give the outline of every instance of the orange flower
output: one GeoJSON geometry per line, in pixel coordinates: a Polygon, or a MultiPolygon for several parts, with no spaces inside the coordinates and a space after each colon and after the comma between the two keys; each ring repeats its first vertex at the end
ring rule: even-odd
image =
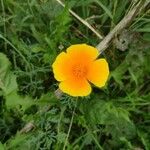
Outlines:
{"type": "Polygon", "coordinates": [[[98,87],[103,87],[105,84],[108,78],[109,73],[109,69],[107,61],[104,59],[95,59],[98,57],[99,53],[97,49],[91,46],[84,44],[77,44],[69,47],[66,51],[67,52],[61,52],[57,57],[55,61],[52,66],[54,74],[55,79],[60,82],[59,87],[63,92],[68,94],[72,96],[86,96],[90,94],[91,92],[91,87],[90,82],[97,86],[98,87]]]}

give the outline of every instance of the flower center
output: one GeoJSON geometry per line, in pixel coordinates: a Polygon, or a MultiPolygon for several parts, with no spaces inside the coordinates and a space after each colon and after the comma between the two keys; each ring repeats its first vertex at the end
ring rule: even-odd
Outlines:
{"type": "Polygon", "coordinates": [[[86,76],[87,72],[87,67],[83,66],[85,65],[78,64],[73,66],[73,70],[71,71],[73,71],[73,75],[78,78],[82,78],[86,76]]]}

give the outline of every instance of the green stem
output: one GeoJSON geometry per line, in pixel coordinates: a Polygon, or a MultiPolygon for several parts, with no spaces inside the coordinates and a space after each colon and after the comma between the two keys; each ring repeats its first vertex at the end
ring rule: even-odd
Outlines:
{"type": "Polygon", "coordinates": [[[72,126],[74,117],[77,104],[78,98],[76,100],[76,104],[72,113],[72,115],[69,127],[67,135],[64,143],[63,150],[65,150],[67,143],[70,133],[72,126]]]}

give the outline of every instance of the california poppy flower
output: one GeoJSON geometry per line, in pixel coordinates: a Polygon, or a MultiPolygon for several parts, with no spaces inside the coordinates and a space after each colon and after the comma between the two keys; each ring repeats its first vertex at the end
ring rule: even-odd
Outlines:
{"type": "Polygon", "coordinates": [[[109,69],[107,61],[103,58],[99,59],[97,59],[99,53],[97,49],[91,46],[84,44],[75,44],[77,45],[73,45],[68,48],[67,48],[66,52],[62,52],[57,56],[55,61],[52,66],[54,74],[55,79],[60,82],[59,85],[60,90],[72,96],[86,96],[90,94],[92,90],[91,87],[90,83],[92,83],[96,86],[99,87],[103,87],[105,84],[108,78],[109,73],[109,69]]]}

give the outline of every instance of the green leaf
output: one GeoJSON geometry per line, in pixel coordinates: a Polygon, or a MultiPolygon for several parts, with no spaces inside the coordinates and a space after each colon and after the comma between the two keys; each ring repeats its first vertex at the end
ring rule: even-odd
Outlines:
{"type": "Polygon", "coordinates": [[[72,0],[69,4],[71,3],[71,4],[75,7],[82,6],[86,6],[93,2],[93,0],[85,0],[87,1],[83,0],[77,1],[72,0]],[[74,4],[72,4],[72,3],[73,3],[74,4]]]}
{"type": "Polygon", "coordinates": [[[10,69],[11,69],[10,67],[10,63],[8,58],[7,58],[5,54],[1,53],[0,54],[0,88],[2,91],[2,93],[4,97],[6,100],[6,106],[9,108],[20,106],[22,106],[22,108],[20,109],[24,110],[30,106],[34,104],[34,103],[31,97],[25,96],[26,97],[21,96],[17,93],[18,89],[17,80],[16,82],[16,77],[10,69]]]}
{"type": "Polygon", "coordinates": [[[4,93],[5,96],[9,94],[14,91],[18,90],[18,86],[16,81],[16,77],[12,72],[8,72],[6,75],[4,80],[3,81],[3,85],[2,89],[4,93]]]}
{"type": "Polygon", "coordinates": [[[21,146],[25,141],[26,140],[31,137],[31,134],[22,134],[22,135],[18,133],[17,133],[15,137],[9,140],[7,144],[7,148],[13,150],[18,150],[22,147],[21,146]]]}
{"type": "Polygon", "coordinates": [[[31,48],[32,52],[37,53],[45,50],[43,48],[40,44],[34,44],[30,46],[32,47],[31,48]]]}
{"type": "Polygon", "coordinates": [[[2,143],[0,141],[0,150],[5,150],[5,149],[2,143]]]}
{"type": "Polygon", "coordinates": [[[6,101],[6,106],[9,108],[16,107],[20,107],[21,106],[20,110],[21,109],[24,111],[25,110],[32,105],[35,104],[35,103],[31,97],[27,96],[23,96],[17,95],[19,94],[15,91],[5,97],[6,101]]]}
{"type": "Polygon", "coordinates": [[[145,133],[141,131],[138,131],[138,135],[140,138],[145,148],[145,150],[149,150],[150,146],[150,142],[149,135],[148,133],[145,133]]]}
{"type": "Polygon", "coordinates": [[[125,10],[127,5],[129,2],[128,0],[125,1],[119,0],[116,1],[117,5],[116,3],[117,6],[113,9],[115,9],[115,14],[113,16],[113,20],[115,24],[120,20],[125,10]]]}
{"type": "Polygon", "coordinates": [[[0,88],[3,92],[4,96],[5,96],[18,89],[17,83],[16,81],[16,77],[10,70],[10,63],[8,59],[5,54],[1,53],[0,54],[0,88]]]}
{"type": "Polygon", "coordinates": [[[114,139],[117,137],[121,136],[130,137],[134,137],[135,135],[135,128],[129,117],[129,112],[125,109],[121,107],[117,107],[111,102],[107,102],[103,100],[99,99],[96,98],[96,99],[88,101],[82,103],[81,107],[87,121],[91,126],[99,124],[101,125],[105,125],[105,131],[106,133],[110,133],[113,137],[114,139]],[[132,134],[131,132],[132,130],[132,134]]]}
{"type": "Polygon", "coordinates": [[[10,69],[10,64],[9,60],[6,56],[5,54],[1,53],[0,54],[0,77],[1,81],[4,80],[5,76],[8,70],[9,72],[10,69]]]}
{"type": "Polygon", "coordinates": [[[111,72],[111,75],[118,84],[122,87],[123,85],[123,81],[122,83],[123,76],[128,69],[128,65],[124,60],[115,70],[111,72]]]}
{"type": "Polygon", "coordinates": [[[150,24],[148,23],[141,28],[136,29],[135,31],[140,32],[148,32],[149,34],[150,30],[150,24]]]}
{"type": "Polygon", "coordinates": [[[60,143],[64,143],[66,139],[67,135],[66,133],[60,132],[59,132],[57,136],[58,142],[60,143]]]}
{"type": "Polygon", "coordinates": [[[150,42],[150,33],[144,33],[143,35],[143,39],[150,42]]]}
{"type": "Polygon", "coordinates": [[[113,18],[111,11],[99,0],[95,0],[96,3],[100,6],[101,6],[101,7],[112,20],[113,18]]]}

